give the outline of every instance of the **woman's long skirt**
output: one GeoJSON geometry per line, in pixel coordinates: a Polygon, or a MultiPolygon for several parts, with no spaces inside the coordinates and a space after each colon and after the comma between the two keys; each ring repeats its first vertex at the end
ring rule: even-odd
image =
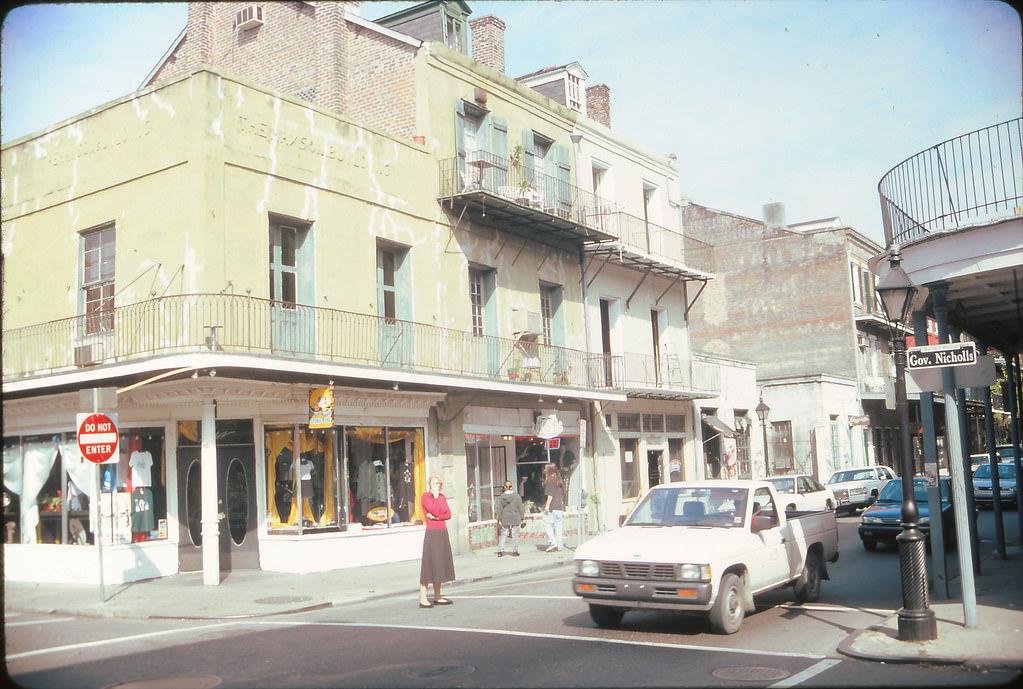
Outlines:
{"type": "Polygon", "coordinates": [[[425,532],[421,567],[420,584],[429,584],[449,582],[455,580],[455,575],[452,551],[447,531],[439,529],[427,529],[425,532]]]}

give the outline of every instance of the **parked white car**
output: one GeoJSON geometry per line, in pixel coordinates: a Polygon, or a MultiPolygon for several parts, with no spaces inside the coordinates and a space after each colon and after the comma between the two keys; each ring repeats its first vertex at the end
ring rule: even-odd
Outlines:
{"type": "Polygon", "coordinates": [[[869,506],[876,500],[881,489],[887,481],[898,477],[891,468],[881,465],[834,471],[825,484],[833,491],[838,503],[837,511],[852,511],[869,506]]]}
{"type": "Polygon", "coordinates": [[[841,505],[831,489],[823,485],[811,475],[788,475],[788,476],[770,477],[766,479],[773,484],[781,504],[786,511],[794,511],[823,510],[834,511],[841,505]]]}

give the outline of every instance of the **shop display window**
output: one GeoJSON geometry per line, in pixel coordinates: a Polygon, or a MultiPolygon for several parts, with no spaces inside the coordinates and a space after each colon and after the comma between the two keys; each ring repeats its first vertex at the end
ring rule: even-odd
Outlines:
{"type": "Polygon", "coordinates": [[[549,440],[536,437],[516,437],[516,470],[518,490],[523,499],[528,511],[539,511],[546,501],[544,489],[543,472],[545,464],[551,463],[558,467],[566,484],[570,507],[578,506],[582,487],[581,482],[573,480],[578,467],[579,445],[579,436],[560,436],[549,440]]]}
{"type": "Polygon", "coordinates": [[[515,480],[514,476],[508,476],[505,442],[501,436],[492,436],[467,434],[465,438],[466,444],[468,499],[468,516],[469,522],[483,521],[496,519],[495,504],[497,498],[503,490],[504,480],[515,480]]]}
{"type": "Polygon", "coordinates": [[[39,436],[11,437],[4,439],[4,507],[5,543],[94,544],[99,520],[103,520],[101,532],[105,543],[137,542],[166,537],[166,494],[164,473],[162,428],[122,432],[120,436],[120,452],[117,463],[95,465],[81,457],[74,433],[39,436]]]}
{"type": "Polygon", "coordinates": [[[356,524],[361,528],[382,528],[423,522],[417,496],[426,490],[425,453],[422,428],[339,426],[329,429],[313,429],[300,425],[269,425],[264,428],[266,453],[268,525],[271,532],[302,533],[345,530],[356,524]]]}

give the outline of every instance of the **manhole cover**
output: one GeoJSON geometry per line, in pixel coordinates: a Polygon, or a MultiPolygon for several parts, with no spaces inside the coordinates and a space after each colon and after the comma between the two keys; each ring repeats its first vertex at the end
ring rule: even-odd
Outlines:
{"type": "Polygon", "coordinates": [[[184,675],[127,681],[108,686],[104,689],[211,689],[221,684],[221,678],[210,675],[184,675]]]}
{"type": "Polygon", "coordinates": [[[468,676],[475,671],[475,667],[468,665],[426,665],[422,666],[410,668],[403,671],[404,676],[416,679],[445,679],[468,676]]]}
{"type": "Polygon", "coordinates": [[[268,597],[257,599],[254,602],[261,604],[273,605],[278,604],[297,603],[312,600],[312,598],[308,596],[278,596],[276,597],[268,597]]]}
{"type": "Polygon", "coordinates": [[[736,666],[738,667],[723,668],[712,671],[712,675],[720,679],[746,681],[765,681],[778,680],[789,676],[789,673],[781,669],[761,666],[736,666]]]}

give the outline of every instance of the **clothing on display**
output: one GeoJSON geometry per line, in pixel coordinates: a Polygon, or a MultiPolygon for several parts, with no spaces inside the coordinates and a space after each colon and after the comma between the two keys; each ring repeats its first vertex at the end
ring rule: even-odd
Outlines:
{"type": "Polygon", "coordinates": [[[131,531],[134,533],[147,533],[155,529],[155,517],[153,507],[153,496],[151,488],[137,488],[133,490],[131,498],[131,531]]]}
{"type": "Polygon", "coordinates": [[[153,459],[150,451],[135,451],[130,455],[129,463],[132,472],[131,477],[132,486],[136,488],[143,487],[149,487],[152,485],[151,476],[151,471],[153,464],[153,459]]]}

